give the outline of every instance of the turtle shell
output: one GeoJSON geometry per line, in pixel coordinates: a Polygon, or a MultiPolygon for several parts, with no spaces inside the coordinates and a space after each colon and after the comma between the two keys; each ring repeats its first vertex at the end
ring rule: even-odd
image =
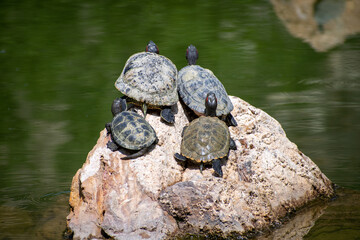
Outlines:
{"type": "Polygon", "coordinates": [[[125,95],[140,102],[144,102],[156,106],[171,106],[178,102],[177,85],[177,69],[170,59],[158,54],[150,52],[142,52],[133,55],[128,59],[120,76],[115,83],[116,88],[125,95]]]}
{"type": "Polygon", "coordinates": [[[225,122],[221,121],[216,117],[209,117],[201,116],[191,122],[184,132],[182,141],[181,146],[181,154],[187,158],[192,160],[196,162],[204,162],[204,163],[227,156],[229,151],[230,145],[230,135],[229,130],[225,122]]]}
{"type": "Polygon", "coordinates": [[[198,65],[190,65],[183,68],[179,71],[178,78],[178,88],[179,94],[185,104],[194,111],[199,113],[201,115],[205,114],[205,104],[204,100],[209,92],[214,92],[216,96],[217,100],[217,104],[216,115],[220,116],[229,114],[233,109],[232,103],[223,85],[209,69],[205,69],[198,65]]]}
{"type": "Polygon", "coordinates": [[[134,150],[139,150],[150,146],[156,139],[156,133],[152,127],[143,117],[138,114],[134,112],[127,111],[123,111],[114,117],[111,123],[111,131],[113,140],[120,146],[127,149],[134,150]]]}

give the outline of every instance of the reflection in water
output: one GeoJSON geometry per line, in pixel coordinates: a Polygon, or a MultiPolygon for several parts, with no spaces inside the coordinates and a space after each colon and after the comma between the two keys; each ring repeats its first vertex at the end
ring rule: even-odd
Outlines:
{"type": "Polygon", "coordinates": [[[320,201],[314,202],[309,206],[296,212],[295,216],[291,218],[285,223],[268,235],[263,236],[259,236],[256,240],[292,239],[296,240],[301,239],[323,240],[324,239],[345,239],[349,240],[354,239],[358,239],[360,228],[359,221],[360,223],[360,193],[356,191],[341,188],[337,190],[337,197],[335,200],[327,202],[320,201]]]}
{"type": "Polygon", "coordinates": [[[330,20],[334,20],[342,14],[344,10],[345,1],[343,0],[318,0],[314,5],[314,17],[317,23],[319,31],[322,32],[324,31],[324,25],[328,23],[330,20]]]}
{"type": "Polygon", "coordinates": [[[280,0],[271,0],[277,15],[283,22],[291,34],[296,37],[303,39],[307,42],[317,51],[321,52],[326,51],[344,42],[347,36],[359,33],[360,31],[360,1],[356,0],[311,0],[307,1],[299,0],[292,0],[288,1],[280,0]]]}
{"type": "Polygon", "coordinates": [[[340,189],[338,192],[338,199],[328,204],[326,210],[323,215],[322,215],[304,238],[305,239],[317,240],[330,239],[336,239],[357,240],[360,236],[359,231],[360,233],[360,193],[356,191],[345,189],[340,189]]]}
{"type": "Polygon", "coordinates": [[[302,239],[306,235],[307,235],[310,230],[315,224],[315,223],[324,213],[327,207],[326,203],[322,201],[318,201],[313,203],[309,206],[296,212],[296,215],[285,221],[286,222],[277,229],[268,234],[269,235],[260,236],[255,240],[265,240],[284,239],[288,240],[293,239],[302,239]]]}
{"type": "MultiPolygon", "coordinates": [[[[69,211],[68,201],[70,192],[57,194],[49,197],[47,199],[42,199],[42,202],[50,201],[50,204],[41,209],[41,212],[33,213],[32,211],[23,209],[18,207],[0,206],[0,239],[4,240],[7,239],[35,239],[39,240],[52,239],[62,239],[62,234],[66,227],[66,217],[69,211]]],[[[45,205],[44,203],[38,202],[37,205],[45,205]]]]}

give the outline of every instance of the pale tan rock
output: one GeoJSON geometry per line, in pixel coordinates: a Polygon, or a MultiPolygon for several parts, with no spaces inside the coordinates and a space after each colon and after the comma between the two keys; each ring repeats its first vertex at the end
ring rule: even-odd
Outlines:
{"type": "Polygon", "coordinates": [[[84,165],[76,174],[73,179],[70,198],[71,211],[68,217],[68,228],[73,231],[75,239],[99,238],[110,236],[116,239],[163,239],[186,233],[207,233],[219,235],[224,237],[245,234],[249,231],[256,231],[268,226],[295,209],[320,196],[330,197],[334,192],[330,181],[309,158],[299,151],[296,145],[287,139],[285,133],[277,121],[261,110],[236,97],[230,97],[235,107],[232,113],[238,122],[238,127],[230,127],[231,134],[236,143],[238,150],[230,152],[228,160],[223,163],[224,178],[214,177],[212,168],[206,168],[201,175],[198,165],[190,165],[185,170],[173,157],[173,153],[180,151],[181,131],[188,121],[180,102],[177,107],[176,122],[173,126],[161,122],[159,115],[148,114],[146,118],[154,128],[159,139],[158,145],[146,155],[132,160],[121,160],[121,153],[108,150],[105,145],[109,139],[104,129],[100,134],[98,142],[90,153],[84,165]]]}

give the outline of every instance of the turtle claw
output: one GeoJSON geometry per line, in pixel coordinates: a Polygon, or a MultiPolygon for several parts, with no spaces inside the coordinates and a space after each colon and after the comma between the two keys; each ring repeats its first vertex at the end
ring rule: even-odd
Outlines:
{"type": "Polygon", "coordinates": [[[172,111],[171,112],[171,108],[164,108],[161,112],[160,114],[162,119],[166,122],[171,124],[175,123],[175,117],[172,111]]]}

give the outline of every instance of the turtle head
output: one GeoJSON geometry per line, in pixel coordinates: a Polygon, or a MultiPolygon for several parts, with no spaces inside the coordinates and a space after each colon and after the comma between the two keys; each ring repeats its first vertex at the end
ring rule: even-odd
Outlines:
{"type": "Polygon", "coordinates": [[[121,112],[124,111],[128,110],[127,109],[126,100],[121,98],[116,98],[113,102],[111,106],[111,111],[113,115],[114,116],[115,116],[121,112]]]}
{"type": "Polygon", "coordinates": [[[154,42],[150,40],[146,47],[145,51],[148,52],[150,52],[159,54],[159,50],[157,46],[154,42]]]}
{"type": "Polygon", "coordinates": [[[208,116],[214,117],[216,116],[217,100],[216,96],[213,92],[209,92],[207,95],[205,102],[205,115],[208,116]]]}
{"type": "Polygon", "coordinates": [[[191,45],[189,46],[188,47],[186,51],[186,58],[190,66],[191,65],[195,65],[199,55],[198,56],[198,52],[195,46],[191,45]]]}

